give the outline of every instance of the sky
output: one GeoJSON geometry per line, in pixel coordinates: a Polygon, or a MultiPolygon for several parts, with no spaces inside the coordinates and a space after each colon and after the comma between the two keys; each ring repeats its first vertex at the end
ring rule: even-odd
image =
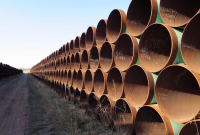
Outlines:
{"type": "Polygon", "coordinates": [[[84,32],[86,32],[89,26],[93,26],[97,27],[98,22],[102,19],[107,19],[110,13],[114,9],[121,9],[127,12],[131,0],[0,0],[0,62],[4,63],[17,68],[30,68],[39,62],[54,51],[59,49],[64,44],[79,36],[84,32]]]}

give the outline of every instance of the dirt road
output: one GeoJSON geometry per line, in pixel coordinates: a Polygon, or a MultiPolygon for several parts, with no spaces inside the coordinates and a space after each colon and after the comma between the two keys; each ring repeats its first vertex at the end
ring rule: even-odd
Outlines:
{"type": "Polygon", "coordinates": [[[26,116],[28,109],[27,110],[28,100],[28,93],[27,78],[27,74],[22,74],[11,80],[9,82],[4,84],[0,86],[0,135],[24,135],[27,123],[27,116],[26,116]]]}

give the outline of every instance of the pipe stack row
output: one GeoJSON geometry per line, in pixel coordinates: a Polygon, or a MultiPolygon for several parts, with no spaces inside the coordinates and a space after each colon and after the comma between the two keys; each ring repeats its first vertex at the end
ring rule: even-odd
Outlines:
{"type": "Polygon", "coordinates": [[[200,7],[200,0],[175,0],[132,0],[129,6],[127,14],[122,10],[116,8],[110,13],[107,20],[105,19],[100,20],[96,27],[92,26],[88,27],[87,31],[78,36],[54,52],[30,69],[32,74],[50,86],[59,94],[78,105],[89,113],[92,118],[99,118],[104,126],[110,126],[114,124],[116,130],[123,134],[147,134],[187,135],[192,133],[196,135],[199,131],[200,124],[199,120],[200,114],[200,53],[200,15],[199,11],[200,7]]]}
{"type": "Polygon", "coordinates": [[[22,70],[18,69],[17,69],[6,64],[4,64],[0,62],[0,79],[12,76],[23,72],[22,70]]]}

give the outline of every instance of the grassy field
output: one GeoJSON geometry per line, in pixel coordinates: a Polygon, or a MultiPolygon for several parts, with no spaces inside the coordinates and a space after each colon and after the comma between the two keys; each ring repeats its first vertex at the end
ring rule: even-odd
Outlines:
{"type": "Polygon", "coordinates": [[[116,134],[114,135],[118,134],[111,129],[113,128],[106,128],[97,120],[92,120],[85,111],[79,108],[72,104],[68,101],[62,98],[56,93],[51,89],[30,75],[28,75],[29,96],[29,100],[28,123],[27,134],[36,135],[40,134],[41,135],[96,135],[111,135],[116,134]]]}

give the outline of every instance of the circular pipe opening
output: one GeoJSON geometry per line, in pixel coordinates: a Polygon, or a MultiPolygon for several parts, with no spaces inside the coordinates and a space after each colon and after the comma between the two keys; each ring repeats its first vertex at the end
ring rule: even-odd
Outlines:
{"type": "Polygon", "coordinates": [[[148,26],[156,21],[157,13],[157,2],[154,0],[133,0],[130,4],[128,9],[127,16],[127,28],[130,34],[134,36],[140,36],[145,30],[148,26]]]}
{"type": "Polygon", "coordinates": [[[78,51],[75,56],[75,65],[74,63],[75,67],[74,65],[76,71],[78,71],[81,67],[80,61],[81,57],[81,55],[78,51]]]}
{"type": "Polygon", "coordinates": [[[114,45],[109,43],[110,42],[105,42],[102,47],[100,51],[100,60],[101,70],[104,72],[108,72],[115,64],[113,56],[114,52],[115,45],[114,47],[114,45]]]}
{"type": "Polygon", "coordinates": [[[70,69],[71,67],[71,59],[69,55],[67,58],[67,68],[70,69]]]}
{"type": "Polygon", "coordinates": [[[84,109],[86,109],[87,111],[88,107],[88,97],[85,91],[83,90],[81,91],[80,100],[81,108],[84,109]]]}
{"type": "Polygon", "coordinates": [[[85,39],[86,33],[82,33],[80,40],[80,50],[81,52],[86,49],[85,39]]]}
{"type": "Polygon", "coordinates": [[[130,109],[130,107],[125,100],[121,99],[120,99],[118,100],[117,100],[115,105],[114,107],[115,119],[114,124],[117,131],[122,134],[133,134],[135,133],[134,128],[134,122],[136,114],[136,109],[132,107],[130,109]]]}
{"type": "Polygon", "coordinates": [[[70,94],[69,92],[70,97],[70,101],[74,101],[74,89],[72,85],[70,88],[70,94]]]}
{"type": "Polygon", "coordinates": [[[114,9],[110,14],[108,18],[106,29],[106,34],[107,40],[111,43],[115,43],[118,38],[119,37],[121,33],[125,33],[126,29],[126,15],[124,11],[119,9],[114,9]]]}
{"type": "Polygon", "coordinates": [[[200,7],[200,1],[198,0],[184,0],[186,1],[179,0],[173,1],[175,0],[161,0],[160,3],[160,13],[161,17],[164,22],[165,23],[173,27],[181,27],[187,24],[192,17],[199,11],[200,7]]]}
{"type": "Polygon", "coordinates": [[[200,26],[199,28],[200,20],[200,13],[198,13],[188,24],[185,28],[182,36],[181,45],[181,53],[183,58],[185,62],[191,69],[199,74],[200,74],[200,68],[199,70],[200,64],[200,46],[199,42],[200,36],[200,26]]]}
{"type": "Polygon", "coordinates": [[[90,52],[90,60],[89,64],[90,64],[91,71],[95,72],[99,67],[99,52],[98,48],[94,46],[94,48],[93,46],[90,52]]]}
{"type": "Polygon", "coordinates": [[[80,103],[80,91],[77,89],[76,89],[74,94],[75,104],[79,105],[80,103]]]}
{"type": "Polygon", "coordinates": [[[70,69],[68,72],[68,85],[71,86],[72,84],[72,74],[70,69]]]}
{"type": "Polygon", "coordinates": [[[173,65],[175,66],[170,66],[164,69],[159,75],[157,79],[155,90],[155,92],[156,100],[160,108],[165,115],[170,119],[174,121],[179,123],[183,123],[191,120],[198,114],[200,106],[199,101],[200,103],[200,92],[199,79],[199,75],[191,71],[185,66],[173,65]]]}
{"type": "Polygon", "coordinates": [[[68,77],[67,70],[64,71],[64,76],[63,81],[66,85],[68,81],[68,77]]]}
{"type": "Polygon", "coordinates": [[[70,53],[73,54],[74,54],[74,52],[75,40],[71,40],[70,47],[70,53]]]}
{"type": "Polygon", "coordinates": [[[172,28],[168,27],[167,25],[161,24],[152,24],[147,28],[143,34],[140,39],[138,55],[139,55],[139,59],[141,63],[141,64],[147,71],[152,72],[158,72],[160,71],[167,66],[173,64],[177,54],[178,46],[177,35],[176,37],[175,33],[172,28]]]}
{"type": "Polygon", "coordinates": [[[141,107],[144,105],[150,104],[153,98],[154,94],[154,81],[152,76],[150,72],[145,71],[142,67],[138,65],[134,65],[129,68],[126,73],[124,83],[124,90],[127,101],[134,107],[141,107]]]}
{"type": "Polygon", "coordinates": [[[94,74],[91,70],[87,70],[85,74],[85,90],[88,94],[92,92],[93,90],[93,86],[94,74]]]}
{"type": "Polygon", "coordinates": [[[155,134],[160,135],[172,135],[174,134],[172,128],[171,124],[168,118],[164,116],[160,110],[156,105],[155,108],[152,106],[145,106],[143,107],[142,107],[138,110],[135,121],[135,126],[136,134],[140,134],[151,135],[155,134]]]}
{"type": "Polygon", "coordinates": [[[85,74],[85,73],[80,70],[78,71],[77,80],[77,88],[80,90],[84,89],[84,84],[85,80],[84,82],[85,74]]]}
{"type": "Polygon", "coordinates": [[[74,70],[73,75],[72,81],[73,87],[75,90],[77,87],[77,72],[75,71],[74,70]]]}
{"type": "Polygon", "coordinates": [[[199,120],[194,120],[187,123],[183,126],[179,133],[179,135],[198,135],[199,134],[200,120],[198,119],[199,120]]]}
{"type": "Polygon", "coordinates": [[[100,20],[97,26],[96,33],[96,41],[97,47],[101,47],[104,43],[106,40],[106,30],[107,20],[101,19],[103,20],[100,20]]]}
{"type": "Polygon", "coordinates": [[[92,45],[96,45],[96,28],[91,26],[87,29],[85,41],[87,51],[88,50],[89,50],[94,46],[92,45]]]}
{"type": "Polygon", "coordinates": [[[77,36],[75,40],[75,44],[74,48],[75,52],[76,53],[80,51],[80,41],[81,37],[79,36],[77,36]]]}
{"type": "Polygon", "coordinates": [[[69,41],[66,45],[66,55],[67,57],[70,53],[70,45],[69,41]]]}
{"type": "Polygon", "coordinates": [[[100,100],[100,104],[101,104],[99,109],[99,113],[100,119],[102,124],[107,127],[113,124],[113,116],[112,118],[113,114],[113,106],[111,102],[110,101],[107,96],[103,95],[104,96],[101,96],[100,100]]]}
{"type": "Polygon", "coordinates": [[[71,65],[71,70],[74,70],[75,61],[75,57],[73,53],[71,56],[70,67],[71,65]]]}
{"type": "Polygon", "coordinates": [[[96,95],[100,97],[101,96],[104,94],[108,94],[107,93],[106,85],[107,73],[104,73],[100,70],[102,69],[97,69],[94,76],[94,90],[96,95]]]}
{"type": "Polygon", "coordinates": [[[115,101],[124,96],[123,88],[124,84],[124,79],[123,81],[124,75],[124,73],[120,72],[117,68],[113,67],[109,72],[108,74],[107,81],[107,87],[108,93],[110,98],[115,101]]]}
{"type": "Polygon", "coordinates": [[[90,116],[92,119],[96,119],[97,115],[97,114],[98,110],[97,112],[98,106],[97,107],[98,103],[97,98],[94,93],[91,93],[89,96],[88,100],[89,108],[88,112],[90,116]]]}
{"type": "Polygon", "coordinates": [[[86,51],[88,50],[84,50],[82,53],[81,62],[82,71],[85,72],[88,70],[89,66],[89,54],[87,53],[90,53],[86,51]]]}
{"type": "Polygon", "coordinates": [[[128,34],[122,34],[118,39],[115,45],[114,53],[114,57],[115,63],[117,68],[122,71],[126,71],[131,65],[136,64],[138,57],[138,44],[135,38],[136,37],[131,36],[128,34]]]}

